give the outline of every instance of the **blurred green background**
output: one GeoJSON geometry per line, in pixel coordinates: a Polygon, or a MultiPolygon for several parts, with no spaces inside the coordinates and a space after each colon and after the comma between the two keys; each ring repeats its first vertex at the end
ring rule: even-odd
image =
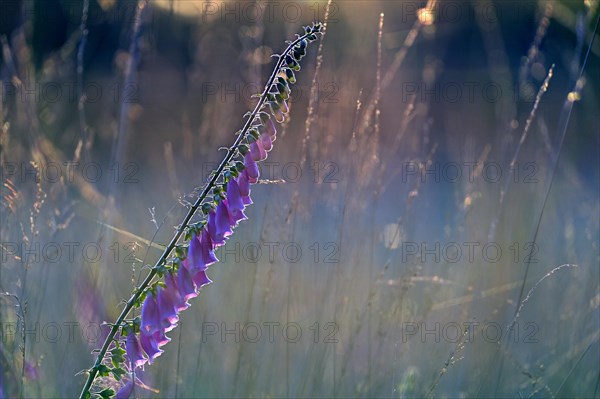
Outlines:
{"type": "MultiPolygon", "coordinates": [[[[598,1],[370,1],[332,1],[326,35],[309,49],[292,95],[291,111],[262,170],[263,183],[253,186],[254,204],[208,273],[213,281],[182,315],[164,354],[142,374],[148,389],[135,390],[138,397],[183,398],[278,397],[600,397],[599,173],[599,39],[593,41],[578,95],[575,84],[598,18],[598,1]],[[536,94],[555,65],[535,112],[536,94]],[[562,139],[570,98],[575,101],[562,139]],[[316,73],[319,44],[323,59],[316,73]]],[[[63,398],[77,396],[85,379],[76,373],[91,366],[107,322],[113,322],[134,287],[161,253],[147,242],[166,244],[207,175],[225,153],[218,149],[231,144],[276,61],[271,57],[313,20],[324,21],[327,2],[132,1],[88,0],[85,45],[80,45],[84,1],[60,0],[27,1],[3,0],[0,4],[2,106],[0,110],[1,216],[0,319],[0,397],[63,398]]]]}

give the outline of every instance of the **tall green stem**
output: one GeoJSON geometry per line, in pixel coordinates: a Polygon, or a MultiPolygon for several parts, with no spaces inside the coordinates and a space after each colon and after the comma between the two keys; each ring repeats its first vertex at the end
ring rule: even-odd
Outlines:
{"type": "Polygon", "coordinates": [[[310,33],[307,33],[293,41],[279,57],[276,65],[268,81],[258,102],[253,111],[249,116],[241,132],[236,139],[233,145],[229,148],[227,153],[214,174],[184,218],[172,239],[145,279],[127,302],[124,308],[115,322],[104,342],[99,352],[94,365],[89,371],[88,377],[80,395],[80,399],[85,399],[97,375],[99,366],[101,365],[113,339],[122,323],[129,313],[140,296],[152,281],[157,273],[158,267],[165,262],[181,237],[192,218],[210,191],[214,186],[224,169],[231,160],[263,105],[267,97],[267,93],[273,84],[282,65],[286,56],[298,42],[308,37],[310,33]]]}

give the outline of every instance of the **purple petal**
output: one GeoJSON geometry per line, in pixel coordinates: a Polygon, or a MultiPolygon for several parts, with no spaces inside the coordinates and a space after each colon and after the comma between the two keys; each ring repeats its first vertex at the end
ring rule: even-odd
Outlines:
{"type": "Polygon", "coordinates": [[[118,390],[115,396],[115,399],[127,399],[132,395],[134,388],[134,384],[131,380],[128,382],[122,387],[118,390]]]}
{"type": "Polygon", "coordinates": [[[256,161],[260,161],[260,157],[261,157],[260,151],[256,143],[258,141],[254,141],[250,143],[249,147],[249,151],[251,155],[253,160],[256,162],[256,161]]]}
{"type": "Polygon", "coordinates": [[[244,205],[249,205],[253,203],[250,197],[250,185],[247,172],[245,168],[240,174],[237,180],[240,191],[244,205]]]}
{"type": "Polygon", "coordinates": [[[127,336],[126,343],[126,351],[131,363],[132,363],[134,368],[139,367],[146,363],[148,359],[144,356],[144,352],[139,341],[135,333],[131,333],[127,336]]]}
{"type": "Polygon", "coordinates": [[[226,239],[222,232],[217,229],[216,216],[216,210],[211,210],[208,217],[207,228],[204,230],[207,230],[210,237],[210,241],[214,247],[219,246],[224,244],[226,239]]]}
{"type": "Polygon", "coordinates": [[[215,221],[217,230],[217,234],[222,234],[224,238],[229,236],[233,233],[232,226],[233,219],[230,214],[227,200],[221,200],[217,206],[216,211],[216,216],[215,221]]]}
{"type": "Polygon", "coordinates": [[[177,276],[177,285],[180,295],[184,301],[179,308],[179,310],[182,310],[189,306],[186,301],[193,297],[197,296],[196,291],[192,277],[191,273],[187,267],[186,261],[184,261],[183,266],[179,268],[177,276]],[[181,306],[186,306],[182,308],[181,306]]]}
{"type": "Polygon", "coordinates": [[[257,182],[260,175],[259,171],[258,166],[252,157],[250,152],[247,152],[245,156],[244,157],[244,161],[245,169],[247,172],[247,174],[249,182],[253,184],[257,182]]]}
{"type": "Polygon", "coordinates": [[[158,331],[153,334],[153,338],[156,342],[157,343],[159,348],[167,344],[171,339],[165,335],[165,331],[161,330],[159,331],[158,331]]]}
{"type": "Polygon", "coordinates": [[[160,329],[160,324],[158,304],[157,305],[156,299],[153,293],[149,292],[146,298],[142,307],[141,317],[142,317],[140,329],[146,333],[152,333],[160,329]]]}
{"type": "Polygon", "coordinates": [[[240,221],[247,219],[246,215],[243,212],[245,205],[243,201],[239,186],[236,180],[232,178],[227,184],[227,198],[230,212],[236,224],[240,221]]]}
{"type": "Polygon", "coordinates": [[[271,105],[270,108],[272,114],[278,123],[283,123],[285,119],[284,113],[282,109],[283,108],[274,109],[271,105]]]}
{"type": "Polygon", "coordinates": [[[194,277],[194,281],[198,289],[198,290],[203,286],[212,283],[212,280],[209,279],[205,271],[199,271],[194,277]]]}
{"type": "Polygon", "coordinates": [[[215,257],[214,251],[215,243],[214,245],[212,237],[207,228],[204,228],[202,231],[200,240],[201,244],[203,257],[205,265],[209,266],[214,263],[218,262],[218,258],[215,257]]]}
{"type": "Polygon", "coordinates": [[[204,262],[201,243],[200,238],[194,234],[191,239],[189,244],[187,257],[186,259],[188,262],[190,270],[193,274],[200,270],[205,270],[207,266],[204,262]]]}
{"type": "Polygon", "coordinates": [[[141,346],[145,352],[148,356],[148,363],[151,364],[155,358],[161,355],[163,351],[159,348],[158,343],[154,336],[159,333],[150,334],[146,334],[142,331],[140,334],[140,342],[141,346]]]}
{"type": "Polygon", "coordinates": [[[260,139],[259,139],[262,143],[263,147],[265,150],[267,152],[272,151],[271,150],[273,146],[273,139],[270,135],[265,133],[266,134],[261,134],[260,139]]]}
{"type": "Polygon", "coordinates": [[[175,302],[172,294],[170,291],[160,287],[157,296],[157,301],[160,314],[160,319],[161,327],[165,329],[166,332],[170,331],[175,328],[178,321],[179,320],[178,313],[175,306],[175,302]]]}
{"type": "Polygon", "coordinates": [[[270,117],[265,124],[265,129],[268,134],[272,137],[273,141],[275,141],[277,131],[274,123],[270,117]]]}
{"type": "Polygon", "coordinates": [[[257,161],[261,161],[267,158],[267,153],[263,146],[262,139],[261,141],[260,138],[250,143],[250,152],[253,160],[257,162],[257,161]]]}
{"type": "MultiPolygon", "coordinates": [[[[178,312],[185,309],[189,306],[187,299],[179,287],[180,283],[177,281],[175,276],[171,273],[166,273],[165,278],[165,290],[169,291],[172,296],[175,309],[178,312]]],[[[177,279],[180,273],[184,274],[187,272],[189,277],[189,273],[186,267],[180,267],[178,272],[177,279]],[[184,272],[181,271],[184,270],[184,272]]],[[[192,282],[188,283],[188,284],[193,286],[192,282]]],[[[182,280],[182,284],[186,283],[182,280]]]]}

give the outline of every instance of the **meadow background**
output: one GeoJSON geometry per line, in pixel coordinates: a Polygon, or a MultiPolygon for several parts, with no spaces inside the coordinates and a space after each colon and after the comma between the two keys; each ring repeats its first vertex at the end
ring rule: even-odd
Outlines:
{"type": "MultiPolygon", "coordinates": [[[[310,47],[292,96],[291,112],[262,171],[263,183],[253,187],[254,203],[208,273],[213,281],[182,315],[163,356],[144,371],[143,380],[152,390],[137,389],[136,396],[145,398],[416,397],[600,397],[600,269],[599,72],[600,39],[593,42],[578,93],[575,85],[599,15],[598,1],[371,1],[332,1],[326,35],[310,47]],[[548,89],[535,99],[546,78],[548,89]],[[322,63],[316,68],[320,43],[322,63]]],[[[75,374],[93,365],[92,350],[100,347],[105,322],[114,321],[136,283],[161,252],[147,243],[167,243],[194,194],[225,153],[218,148],[230,145],[274,64],[272,56],[313,20],[324,21],[327,2],[133,1],[3,0],[0,7],[2,101],[0,111],[1,216],[0,319],[0,397],[61,398],[78,396],[84,377],[75,374]],[[81,43],[83,5],[88,4],[85,43],[81,43]]]]}

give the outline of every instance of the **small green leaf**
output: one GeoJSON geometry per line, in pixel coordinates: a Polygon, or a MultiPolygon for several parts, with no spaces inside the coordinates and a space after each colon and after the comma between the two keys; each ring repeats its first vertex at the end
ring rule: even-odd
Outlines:
{"type": "Polygon", "coordinates": [[[111,353],[114,355],[123,355],[127,352],[122,348],[123,347],[117,346],[111,350],[111,353]]]}
{"type": "Polygon", "coordinates": [[[112,373],[117,381],[120,381],[123,375],[127,373],[126,372],[123,368],[119,367],[112,369],[112,373]]]}
{"type": "Polygon", "coordinates": [[[102,398],[107,399],[108,399],[114,396],[115,395],[115,391],[109,388],[107,388],[102,391],[98,393],[102,398]]]}
{"type": "Polygon", "coordinates": [[[104,364],[100,364],[97,369],[98,370],[98,374],[102,377],[105,377],[109,375],[111,369],[105,365],[104,364]]]}

